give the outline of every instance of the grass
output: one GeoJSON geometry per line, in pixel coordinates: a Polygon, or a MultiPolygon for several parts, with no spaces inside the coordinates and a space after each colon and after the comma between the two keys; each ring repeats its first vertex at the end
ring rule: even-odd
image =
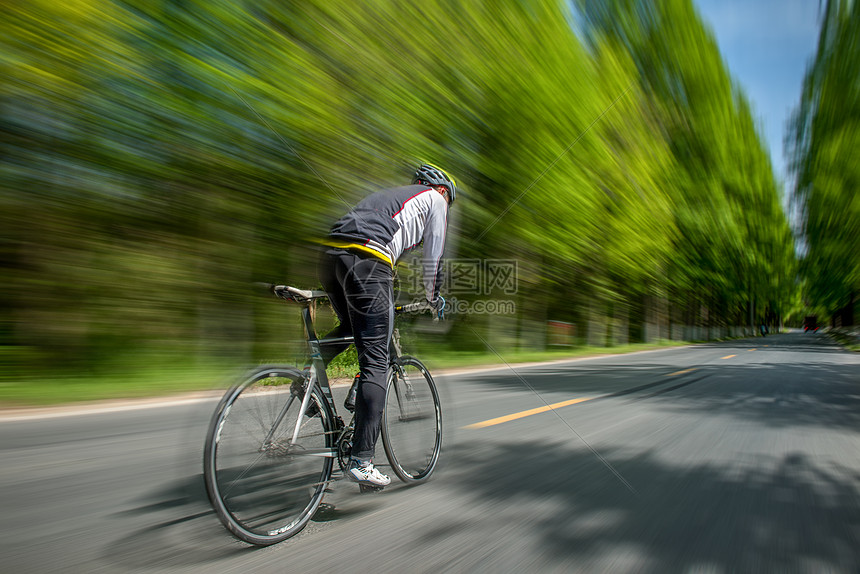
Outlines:
{"type": "Polygon", "coordinates": [[[123,373],[96,375],[33,375],[0,379],[0,407],[45,406],[78,402],[153,397],[196,391],[224,388],[230,369],[214,367],[207,368],[183,369],[179,368],[169,369],[143,368],[123,373]]]}
{"type": "Polygon", "coordinates": [[[828,334],[842,346],[848,350],[855,352],[860,352],[860,337],[853,332],[849,331],[846,329],[831,329],[828,334]]]}
{"type": "MultiPolygon", "coordinates": [[[[198,366],[179,366],[175,362],[161,361],[154,357],[147,364],[114,369],[111,373],[93,374],[67,374],[56,372],[50,374],[11,376],[7,374],[0,379],[0,408],[45,406],[114,399],[150,398],[199,391],[223,390],[244,372],[240,366],[214,363],[198,366]]],[[[491,352],[462,352],[439,349],[426,349],[418,354],[434,370],[521,363],[550,361],[658,349],[689,344],[685,342],[663,341],[650,344],[634,344],[608,348],[581,347],[544,351],[500,350],[498,355],[491,352]]],[[[357,358],[353,348],[335,360],[329,371],[330,378],[351,378],[358,369],[357,358]]]]}

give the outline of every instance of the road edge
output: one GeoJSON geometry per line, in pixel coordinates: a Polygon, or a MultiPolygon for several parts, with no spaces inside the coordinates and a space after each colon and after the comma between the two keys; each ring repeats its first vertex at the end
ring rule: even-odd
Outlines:
{"type": "MultiPolygon", "coordinates": [[[[128,399],[109,399],[40,407],[0,407],[0,423],[28,421],[94,414],[106,414],[162,407],[180,406],[206,402],[216,402],[224,393],[225,389],[208,391],[198,391],[168,396],[128,399]]],[[[480,365],[472,367],[456,367],[448,369],[433,370],[434,378],[464,375],[478,375],[492,372],[534,368],[540,366],[555,366],[618,356],[661,352],[692,347],[698,344],[689,344],[656,349],[651,349],[621,353],[604,353],[580,357],[553,360],[506,364],[480,365]]],[[[331,385],[336,388],[349,385],[349,381],[344,380],[331,385]]]]}

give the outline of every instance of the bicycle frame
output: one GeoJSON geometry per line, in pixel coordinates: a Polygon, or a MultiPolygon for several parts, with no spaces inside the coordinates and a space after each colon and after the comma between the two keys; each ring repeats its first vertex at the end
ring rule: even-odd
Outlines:
{"type": "MultiPolygon", "coordinates": [[[[310,376],[305,383],[304,394],[300,410],[301,414],[306,412],[310,402],[311,392],[314,385],[318,384],[333,415],[337,418],[337,412],[322,355],[322,345],[352,343],[355,339],[351,337],[321,339],[317,336],[313,322],[313,315],[312,311],[313,299],[302,303],[302,318],[311,360],[310,376]]],[[[292,403],[294,397],[291,397],[280,414],[269,434],[273,434],[292,403]]],[[[296,421],[290,442],[291,446],[296,444],[301,427],[302,420],[300,416],[296,421]]]]}
{"type": "MultiPolygon", "coordinates": [[[[210,422],[204,453],[204,476],[207,493],[220,520],[233,535],[247,543],[263,546],[279,542],[300,531],[318,508],[332,478],[334,459],[346,472],[352,445],[354,417],[347,425],[337,413],[332,389],[322,356],[326,346],[337,345],[339,350],[355,342],[354,337],[318,337],[314,323],[317,301],[327,295],[321,291],[308,291],[286,286],[267,285],[267,289],[279,297],[300,304],[309,358],[303,372],[290,365],[265,365],[254,370],[225,394],[210,422]],[[270,500],[264,495],[282,488],[293,494],[270,500]]],[[[439,457],[442,429],[441,408],[433,379],[420,360],[401,354],[399,331],[394,329],[390,340],[388,387],[380,437],[392,471],[405,483],[421,482],[430,476],[439,457]],[[417,425],[400,425],[413,420],[432,419],[417,425]]],[[[396,314],[423,310],[423,305],[410,304],[393,308],[396,314]]],[[[362,492],[380,489],[360,483],[362,492]]]]}
{"type": "MultiPolygon", "coordinates": [[[[312,366],[306,385],[300,413],[306,411],[310,401],[311,390],[315,384],[319,386],[336,420],[338,415],[322,355],[322,348],[327,345],[354,344],[354,336],[326,338],[321,339],[317,336],[313,320],[313,311],[314,299],[302,303],[302,319],[312,366]]],[[[390,344],[389,361],[393,366],[402,354],[399,330],[394,327],[390,344]]],[[[297,419],[290,444],[296,444],[301,426],[301,419],[297,419]]],[[[292,402],[292,398],[285,406],[270,434],[273,434],[292,402]]],[[[406,375],[402,372],[407,388],[411,390],[411,385],[406,375]]],[[[402,402],[398,392],[397,398],[398,404],[402,402]]]]}

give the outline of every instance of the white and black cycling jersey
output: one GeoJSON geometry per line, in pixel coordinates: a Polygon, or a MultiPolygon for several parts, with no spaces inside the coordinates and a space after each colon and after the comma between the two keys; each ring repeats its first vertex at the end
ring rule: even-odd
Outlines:
{"type": "Polygon", "coordinates": [[[422,261],[424,284],[427,299],[433,301],[438,295],[441,276],[441,261],[445,244],[448,204],[444,197],[433,189],[424,185],[411,185],[384,190],[373,194],[364,199],[351,211],[336,222],[330,232],[330,238],[326,244],[342,248],[359,250],[384,260],[394,267],[402,254],[423,243],[422,261]]]}

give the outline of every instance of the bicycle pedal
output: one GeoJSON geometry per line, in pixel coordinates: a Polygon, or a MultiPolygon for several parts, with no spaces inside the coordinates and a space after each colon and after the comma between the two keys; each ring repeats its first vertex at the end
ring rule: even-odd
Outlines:
{"type": "Polygon", "coordinates": [[[371,485],[359,484],[361,494],[374,493],[379,493],[385,488],[381,486],[373,486],[371,485]]]}

